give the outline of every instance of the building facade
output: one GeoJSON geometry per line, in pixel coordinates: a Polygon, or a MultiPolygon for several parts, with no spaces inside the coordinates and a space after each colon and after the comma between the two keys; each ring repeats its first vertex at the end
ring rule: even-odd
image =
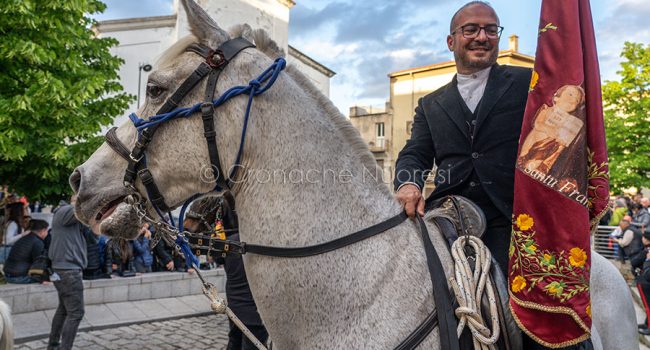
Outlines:
{"type": "MultiPolygon", "coordinates": [[[[390,80],[390,94],[384,113],[364,113],[365,108],[355,107],[350,108],[350,121],[357,128],[372,150],[376,144],[377,134],[370,133],[371,124],[376,125],[381,123],[385,126],[382,133],[386,147],[380,152],[373,152],[384,172],[390,175],[391,182],[394,175],[395,163],[398,155],[410,137],[411,130],[415,108],[420,98],[449,83],[456,73],[455,61],[447,61],[426,66],[411,68],[391,73],[388,76],[390,80]]],[[[509,38],[509,46],[507,50],[501,50],[496,61],[502,65],[510,65],[528,67],[534,67],[534,57],[518,52],[518,38],[515,34],[509,38]]],[[[432,190],[432,183],[427,182],[426,194],[432,190]]]]}
{"type": "MultiPolygon", "coordinates": [[[[124,60],[119,72],[121,83],[125,91],[137,97],[124,115],[115,119],[114,124],[118,125],[125,121],[128,114],[136,110],[144,100],[148,73],[155,65],[158,58],[168,48],[179,39],[190,34],[185,12],[178,0],[173,1],[174,14],[166,16],[145,17],[102,21],[97,24],[95,31],[99,37],[111,37],[119,40],[119,45],[110,51],[124,60]]],[[[292,0],[199,0],[197,1],[222,28],[227,29],[237,24],[247,23],[254,29],[263,28],[285,53],[288,63],[295,66],[310,79],[313,84],[327,96],[329,96],[330,78],[334,76],[334,72],[288,44],[288,33],[290,10],[295,4],[292,0]]]]}

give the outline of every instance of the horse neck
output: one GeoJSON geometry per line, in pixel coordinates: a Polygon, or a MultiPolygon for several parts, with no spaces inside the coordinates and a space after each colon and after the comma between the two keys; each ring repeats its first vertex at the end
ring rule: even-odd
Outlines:
{"type": "Polygon", "coordinates": [[[352,127],[335,109],[331,103],[313,92],[301,91],[294,81],[286,79],[277,82],[275,94],[257,106],[257,113],[248,138],[244,164],[250,177],[236,190],[242,240],[249,239],[261,244],[300,246],[326,241],[380,222],[398,213],[400,209],[380,177],[372,156],[352,127]]]}

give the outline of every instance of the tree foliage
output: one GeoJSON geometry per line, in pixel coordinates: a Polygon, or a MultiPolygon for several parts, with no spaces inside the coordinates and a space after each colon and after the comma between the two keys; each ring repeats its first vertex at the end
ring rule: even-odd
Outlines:
{"type": "Polygon", "coordinates": [[[132,97],[121,92],[117,71],[123,61],[111,55],[109,49],[117,44],[116,40],[108,38],[97,38],[92,30],[93,21],[88,15],[104,11],[105,5],[97,0],[6,0],[0,8],[0,115],[0,182],[33,200],[52,202],[71,192],[67,180],[74,167],[82,163],[101,142],[101,138],[97,136],[102,126],[109,125],[115,117],[124,111],[132,97]]]}
{"type": "Polygon", "coordinates": [[[609,165],[612,190],[620,192],[624,188],[635,187],[639,188],[650,187],[650,45],[626,42],[621,55],[624,59],[618,72],[621,81],[607,81],[603,87],[603,101],[605,105],[605,123],[609,155],[609,165]]]}

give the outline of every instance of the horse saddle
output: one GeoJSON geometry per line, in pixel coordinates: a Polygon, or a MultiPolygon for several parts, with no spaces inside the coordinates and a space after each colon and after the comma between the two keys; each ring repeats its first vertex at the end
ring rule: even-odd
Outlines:
{"type": "MultiPolygon", "coordinates": [[[[434,200],[431,204],[433,215],[433,221],[439,228],[446,239],[449,249],[456,240],[467,234],[481,238],[485,231],[487,224],[485,216],[480,208],[470,200],[461,196],[448,196],[434,200]]],[[[497,307],[498,307],[500,330],[501,334],[497,343],[498,349],[521,349],[523,345],[521,333],[513,317],[508,304],[509,298],[507,280],[493,257],[490,272],[491,282],[498,295],[497,307]]],[[[466,327],[461,338],[461,348],[473,349],[471,335],[466,327]]],[[[488,315],[489,307],[487,296],[483,295],[481,303],[481,308],[488,327],[492,327],[488,315]]]]}

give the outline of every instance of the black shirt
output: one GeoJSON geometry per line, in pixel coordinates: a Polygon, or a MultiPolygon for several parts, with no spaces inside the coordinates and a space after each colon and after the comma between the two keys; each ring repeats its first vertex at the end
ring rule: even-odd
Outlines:
{"type": "Polygon", "coordinates": [[[4,273],[12,277],[18,277],[27,276],[29,269],[37,257],[44,254],[44,242],[35,233],[31,233],[21,238],[14,244],[6,261],[4,267],[4,273]]]}

